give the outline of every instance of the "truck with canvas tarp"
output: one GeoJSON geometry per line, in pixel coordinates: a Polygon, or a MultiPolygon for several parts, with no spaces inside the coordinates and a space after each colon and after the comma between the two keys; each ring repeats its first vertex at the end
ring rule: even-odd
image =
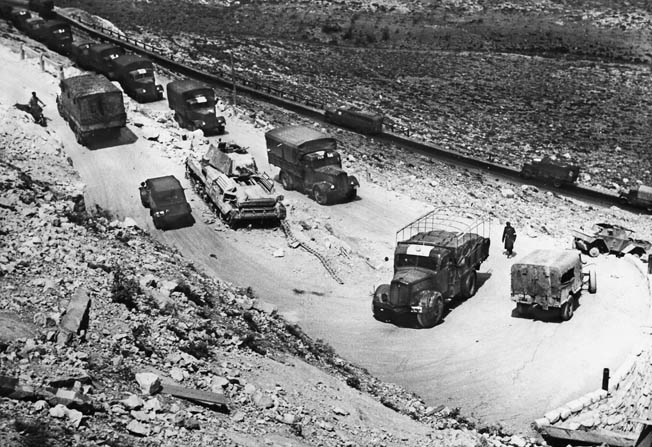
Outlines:
{"type": "Polygon", "coordinates": [[[423,328],[433,327],[442,320],[446,305],[455,298],[469,298],[476,294],[477,288],[477,271],[489,255],[490,241],[490,222],[479,214],[455,207],[436,209],[417,219],[398,231],[396,237],[397,242],[394,254],[394,275],[390,284],[383,284],[376,288],[372,302],[373,317],[380,320],[391,320],[400,315],[415,315],[419,326],[423,328]]]}
{"type": "Polygon", "coordinates": [[[156,101],[162,99],[163,95],[163,89],[161,85],[156,84],[155,79],[153,63],[148,59],[142,56],[133,54],[121,55],[113,61],[113,69],[116,79],[120,84],[126,94],[140,103],[156,101]]]}
{"type": "Polygon", "coordinates": [[[69,124],[80,144],[86,144],[89,138],[104,136],[116,137],[126,124],[126,114],[123,101],[122,91],[101,75],[88,74],[66,78],[59,83],[61,91],[56,100],[59,113],[69,124]]]}
{"type": "Polygon", "coordinates": [[[174,80],[166,85],[169,108],[175,111],[174,119],[183,128],[193,131],[197,129],[201,129],[205,135],[224,133],[226,124],[224,116],[217,116],[215,108],[216,104],[216,100],[215,91],[207,85],[198,81],[190,79],[174,80]]]}
{"type": "Polygon", "coordinates": [[[384,116],[380,114],[360,110],[350,107],[326,107],[324,114],[325,120],[330,123],[336,124],[345,127],[367,134],[374,134],[382,132],[383,128],[384,116]]]}

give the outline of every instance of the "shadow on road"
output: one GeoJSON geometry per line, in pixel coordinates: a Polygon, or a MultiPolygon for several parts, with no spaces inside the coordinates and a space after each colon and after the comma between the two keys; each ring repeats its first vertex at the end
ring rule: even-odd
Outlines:
{"type": "Polygon", "coordinates": [[[126,127],[120,128],[120,134],[115,138],[90,138],[86,145],[87,148],[91,150],[96,150],[125,145],[132,144],[138,140],[138,138],[131,130],[126,127]]]}
{"type": "MultiPolygon", "coordinates": [[[[511,315],[513,318],[528,319],[535,321],[539,321],[547,323],[563,323],[559,308],[550,308],[547,310],[537,307],[530,308],[526,314],[520,314],[515,306],[512,310],[511,315]]],[[[581,307],[580,297],[576,297],[573,301],[574,307],[574,311],[581,307]]]]}

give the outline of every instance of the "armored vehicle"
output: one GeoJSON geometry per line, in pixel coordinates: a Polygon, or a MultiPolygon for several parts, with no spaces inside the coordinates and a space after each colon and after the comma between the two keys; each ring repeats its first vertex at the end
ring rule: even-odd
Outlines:
{"type": "Polygon", "coordinates": [[[45,41],[45,38],[47,30],[45,28],[45,20],[39,17],[32,17],[25,20],[24,25],[24,32],[30,37],[41,42],[45,41]]]}
{"type": "Polygon", "coordinates": [[[362,111],[351,108],[339,107],[341,108],[330,107],[326,107],[324,115],[326,121],[335,124],[350,128],[363,133],[369,134],[373,134],[382,132],[382,127],[384,119],[383,115],[362,111]]]}
{"type": "Polygon", "coordinates": [[[163,90],[162,86],[155,83],[154,67],[151,61],[144,57],[137,55],[130,54],[120,56],[113,61],[113,68],[116,80],[120,83],[125,93],[139,102],[148,102],[160,100],[163,96],[163,90]]]}
{"type": "Polygon", "coordinates": [[[312,196],[317,203],[324,205],[342,199],[351,200],[356,197],[359,183],[356,177],[348,175],[342,168],[340,155],[336,150],[337,143],[335,139],[306,126],[288,126],[268,131],[265,136],[270,164],[280,167],[279,179],[286,190],[296,189],[312,196]]]}
{"type": "Polygon", "coordinates": [[[597,289],[596,274],[595,270],[583,271],[580,253],[575,250],[563,250],[539,249],[528,254],[512,265],[511,270],[511,299],[517,303],[517,314],[526,315],[534,306],[547,310],[551,308],[559,309],[561,320],[566,321],[573,317],[576,301],[585,285],[590,293],[595,293],[597,289]]]}
{"type": "Polygon", "coordinates": [[[556,187],[574,183],[577,180],[580,170],[578,166],[571,164],[567,164],[555,159],[549,157],[545,157],[541,159],[536,159],[523,165],[521,172],[522,177],[526,178],[536,178],[551,183],[556,187]]]}
{"type": "Polygon", "coordinates": [[[203,158],[199,159],[191,155],[186,162],[186,172],[200,194],[226,222],[229,226],[234,227],[245,221],[274,221],[279,222],[286,217],[286,210],[282,202],[284,196],[275,194],[273,180],[265,173],[259,173],[255,161],[246,149],[234,144],[220,143],[216,146],[212,144],[203,158]]]}
{"type": "Polygon", "coordinates": [[[652,212],[652,187],[643,185],[639,185],[632,188],[627,192],[620,193],[620,199],[625,203],[638,207],[645,209],[649,212],[652,212]]]}
{"type": "Polygon", "coordinates": [[[647,254],[651,252],[652,248],[652,244],[648,241],[634,238],[634,231],[618,225],[606,223],[596,223],[589,232],[577,230],[572,231],[575,247],[583,252],[588,253],[590,257],[595,257],[602,253],[613,253],[620,256],[629,253],[635,256],[645,259],[647,254]]]}
{"type": "Polygon", "coordinates": [[[80,144],[86,144],[88,138],[103,135],[117,136],[122,128],[126,125],[126,115],[121,91],[103,76],[87,74],[68,78],[60,82],[61,93],[57,97],[57,106],[60,114],[69,124],[80,144]]]}
{"type": "Polygon", "coordinates": [[[88,50],[87,59],[83,57],[83,64],[88,66],[91,69],[97,72],[105,75],[111,80],[115,80],[113,61],[125,53],[124,49],[112,44],[99,43],[91,46],[88,50]]]}
{"type": "Polygon", "coordinates": [[[70,53],[72,42],[72,33],[70,25],[60,20],[49,20],[44,23],[45,33],[44,41],[48,48],[63,54],[67,54],[70,53]]]}
{"type": "Polygon", "coordinates": [[[90,47],[96,44],[96,42],[83,40],[81,41],[76,40],[72,42],[70,52],[70,58],[81,68],[90,69],[90,62],[89,51],[90,47]]]}
{"type": "Polygon", "coordinates": [[[401,314],[415,314],[419,326],[423,328],[433,327],[442,320],[446,304],[456,297],[467,298],[472,297],[477,291],[477,271],[482,263],[489,256],[490,240],[490,223],[482,217],[454,207],[436,209],[414,221],[397,232],[397,243],[394,256],[394,276],[390,284],[382,284],[375,290],[372,303],[373,314],[376,319],[383,320],[392,319],[401,314]]]}
{"type": "Polygon", "coordinates": [[[139,189],[141,202],[145,207],[150,209],[150,214],[152,217],[155,228],[160,229],[164,229],[175,222],[182,221],[188,221],[192,219],[191,210],[190,206],[187,202],[182,186],[176,177],[169,175],[164,177],[151,178],[141,183],[139,189]]]}
{"type": "Polygon", "coordinates": [[[207,85],[191,79],[175,80],[167,84],[167,96],[170,109],[175,111],[175,119],[181,127],[191,130],[201,129],[205,135],[212,134],[222,134],[225,130],[225,118],[222,116],[217,117],[215,112],[216,99],[214,90],[207,85]]]}
{"type": "Polygon", "coordinates": [[[28,10],[20,8],[13,8],[11,11],[10,16],[12,24],[18,29],[25,32],[25,22],[31,18],[31,14],[28,10]]]}

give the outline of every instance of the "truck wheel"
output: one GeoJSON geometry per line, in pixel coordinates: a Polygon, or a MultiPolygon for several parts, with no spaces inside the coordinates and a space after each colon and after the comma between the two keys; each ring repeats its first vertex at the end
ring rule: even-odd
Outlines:
{"type": "Polygon", "coordinates": [[[528,314],[530,310],[530,306],[526,303],[524,303],[518,302],[516,308],[516,312],[518,316],[524,316],[528,314]]]}
{"type": "Polygon", "coordinates": [[[461,296],[464,298],[469,298],[475,295],[477,288],[477,274],[475,269],[464,276],[461,286],[461,296]]]}
{"type": "Polygon", "coordinates": [[[349,192],[346,197],[347,201],[354,201],[357,196],[357,190],[356,188],[352,188],[349,192]]]}
{"type": "Polygon", "coordinates": [[[227,224],[230,228],[235,229],[237,228],[239,222],[234,211],[230,211],[225,215],[224,219],[227,224]]]}
{"type": "Polygon", "coordinates": [[[431,328],[438,324],[442,320],[444,309],[444,302],[443,298],[439,292],[431,291],[425,291],[428,295],[425,299],[430,305],[423,309],[422,313],[417,314],[417,319],[418,323],[421,328],[431,328]]]}
{"type": "Polygon", "coordinates": [[[328,202],[328,197],[326,192],[323,188],[319,186],[315,186],[313,189],[313,195],[314,199],[318,204],[322,205],[326,205],[328,202]]]}
{"type": "Polygon", "coordinates": [[[589,249],[588,253],[590,257],[597,257],[600,253],[600,252],[599,248],[594,246],[589,249]]]}
{"type": "Polygon", "coordinates": [[[282,185],[285,190],[290,191],[294,189],[294,184],[293,180],[290,175],[286,172],[285,171],[281,171],[279,175],[280,179],[282,185]]]}
{"type": "Polygon", "coordinates": [[[573,299],[574,298],[570,297],[569,298],[562,306],[560,310],[561,318],[562,321],[567,321],[571,319],[574,313],[574,306],[573,299]]]}
{"type": "Polygon", "coordinates": [[[597,289],[597,278],[596,271],[594,270],[590,270],[589,273],[588,291],[593,294],[596,293],[597,289]]]}
{"type": "Polygon", "coordinates": [[[156,217],[153,217],[153,223],[155,228],[157,229],[161,229],[162,227],[162,223],[160,219],[156,217]]]}

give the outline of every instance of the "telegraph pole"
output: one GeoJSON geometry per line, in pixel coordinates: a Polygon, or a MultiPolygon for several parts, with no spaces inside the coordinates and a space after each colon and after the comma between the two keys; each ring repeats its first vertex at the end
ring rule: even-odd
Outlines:
{"type": "Polygon", "coordinates": [[[233,51],[229,50],[230,59],[231,71],[232,82],[233,90],[232,94],[233,96],[232,100],[234,108],[236,105],[236,86],[235,75],[234,66],[233,51]]]}

